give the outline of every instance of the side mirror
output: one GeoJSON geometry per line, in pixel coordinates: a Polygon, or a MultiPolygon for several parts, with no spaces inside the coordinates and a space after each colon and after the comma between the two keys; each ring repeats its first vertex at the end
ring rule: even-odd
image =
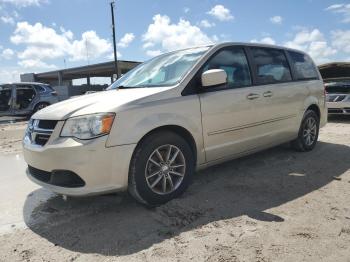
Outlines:
{"type": "Polygon", "coordinates": [[[212,69],[204,72],[203,71],[201,78],[203,88],[204,87],[210,87],[225,84],[227,83],[227,74],[224,70],[220,69],[212,69]]]}

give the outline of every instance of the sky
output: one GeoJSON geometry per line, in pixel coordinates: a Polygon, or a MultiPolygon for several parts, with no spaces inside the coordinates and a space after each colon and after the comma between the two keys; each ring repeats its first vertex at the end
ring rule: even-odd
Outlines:
{"type": "MultiPolygon", "coordinates": [[[[182,0],[116,0],[116,24],[118,59],[125,60],[144,61],[152,57],[165,52],[183,48],[213,43],[232,41],[239,42],[259,42],[290,47],[306,51],[319,64],[335,61],[350,61],[350,1],[340,0],[182,0]]],[[[0,83],[18,81],[20,73],[41,72],[109,61],[113,60],[113,53],[110,6],[108,0],[0,0],[0,83]]]]}

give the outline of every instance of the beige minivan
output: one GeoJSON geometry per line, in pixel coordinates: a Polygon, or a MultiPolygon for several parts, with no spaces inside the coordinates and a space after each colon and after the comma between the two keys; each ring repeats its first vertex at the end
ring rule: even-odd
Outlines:
{"type": "Polygon", "coordinates": [[[63,195],[80,196],[127,190],[140,202],[152,206],[162,204],[182,194],[188,186],[196,170],[256,152],[283,143],[290,142],[294,148],[300,151],[311,151],[317,143],[319,128],[327,123],[327,114],[323,81],[317,68],[308,55],[300,51],[267,45],[236,43],[219,44],[176,51],[158,56],[140,65],[115,82],[105,91],[68,100],[48,107],[35,114],[30,121],[23,142],[25,159],[28,164],[27,174],[32,181],[48,189],[63,195]]]}

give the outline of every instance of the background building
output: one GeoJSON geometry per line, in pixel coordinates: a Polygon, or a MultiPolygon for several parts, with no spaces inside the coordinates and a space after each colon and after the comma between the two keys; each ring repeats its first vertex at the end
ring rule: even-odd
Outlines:
{"type": "MultiPolygon", "coordinates": [[[[108,85],[108,84],[101,85],[91,84],[91,78],[100,77],[106,78],[110,78],[110,83],[112,83],[115,75],[115,67],[114,62],[105,62],[107,63],[102,63],[85,66],[78,67],[59,70],[40,73],[30,73],[22,74],[20,78],[22,82],[38,82],[50,84],[57,92],[61,101],[72,96],[79,95],[83,94],[88,91],[100,91],[108,85]],[[74,80],[78,79],[86,79],[86,84],[78,85],[74,85],[74,80]]],[[[124,74],[139,64],[139,62],[131,61],[125,61],[119,60],[118,63],[119,75],[124,74]]]]}

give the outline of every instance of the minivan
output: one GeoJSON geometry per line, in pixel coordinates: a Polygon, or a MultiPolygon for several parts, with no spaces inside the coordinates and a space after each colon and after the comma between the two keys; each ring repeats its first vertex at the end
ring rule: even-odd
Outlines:
{"type": "Polygon", "coordinates": [[[34,182],[54,192],[67,196],[82,196],[128,190],[134,198],[145,205],[157,206],[177,197],[186,190],[196,170],[204,168],[288,142],[298,151],[311,151],[316,145],[320,128],[327,123],[327,113],[323,81],[317,68],[308,55],[296,50],[260,44],[223,43],[214,45],[186,49],[163,54],[139,65],[112,84],[106,91],[67,100],[45,108],[32,116],[23,141],[25,159],[28,164],[27,175],[34,182]]]}
{"type": "Polygon", "coordinates": [[[0,116],[9,116],[26,115],[30,115],[48,106],[58,102],[58,97],[56,91],[49,85],[41,83],[31,82],[22,82],[18,83],[0,84],[0,116]]]}

